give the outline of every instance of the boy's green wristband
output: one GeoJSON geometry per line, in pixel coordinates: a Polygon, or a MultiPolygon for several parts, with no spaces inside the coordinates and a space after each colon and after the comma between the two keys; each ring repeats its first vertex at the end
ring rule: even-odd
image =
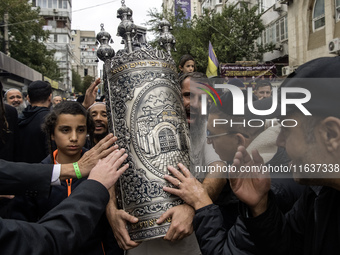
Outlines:
{"type": "Polygon", "coordinates": [[[76,175],[78,179],[81,179],[82,177],[79,167],[78,162],[74,162],[76,163],[73,163],[73,165],[76,175]]]}

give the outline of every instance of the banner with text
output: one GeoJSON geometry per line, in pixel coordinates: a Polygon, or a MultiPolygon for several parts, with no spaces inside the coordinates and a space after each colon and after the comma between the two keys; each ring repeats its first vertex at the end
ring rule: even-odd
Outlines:
{"type": "Polygon", "coordinates": [[[231,64],[228,63],[224,64],[220,64],[220,66],[221,76],[228,77],[237,77],[239,78],[246,77],[248,78],[253,76],[255,77],[259,77],[263,76],[267,78],[271,76],[276,76],[277,70],[275,65],[271,64],[259,64],[253,65],[231,64]]]}

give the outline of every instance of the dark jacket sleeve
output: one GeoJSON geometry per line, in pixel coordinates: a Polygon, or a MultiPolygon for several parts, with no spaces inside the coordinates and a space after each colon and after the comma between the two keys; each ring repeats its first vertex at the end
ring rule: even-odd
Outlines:
{"type": "Polygon", "coordinates": [[[195,232],[202,254],[205,255],[211,254],[212,255],[233,254],[237,255],[248,254],[255,254],[255,248],[252,241],[251,241],[243,223],[243,222],[238,219],[234,225],[229,231],[224,228],[223,217],[218,206],[212,204],[197,210],[193,222],[195,232]]]}
{"type": "MultiPolygon", "coordinates": [[[[17,110],[13,107],[7,104],[4,105],[5,109],[5,115],[8,125],[8,131],[0,131],[1,135],[0,144],[0,159],[2,159],[10,161],[14,161],[16,153],[16,149],[17,149],[19,144],[18,133],[19,132],[18,127],[18,115],[17,110]]],[[[2,127],[0,123],[0,127],[2,130],[2,127]]]]}
{"type": "Polygon", "coordinates": [[[2,254],[33,254],[37,255],[42,254],[72,254],[72,251],[81,246],[83,242],[89,238],[103,213],[109,199],[109,194],[105,187],[98,182],[91,180],[87,180],[80,185],[69,197],[48,213],[37,223],[29,223],[20,221],[0,219],[0,249],[2,254]]]}
{"type": "Polygon", "coordinates": [[[247,228],[256,246],[260,250],[260,254],[275,254],[279,255],[292,254],[303,254],[303,231],[305,227],[305,221],[303,205],[306,191],[295,204],[291,210],[285,215],[279,210],[274,198],[274,194],[270,191],[268,201],[268,209],[262,214],[256,217],[251,217],[249,218],[245,217],[246,205],[240,204],[241,217],[247,228]]]}
{"type": "Polygon", "coordinates": [[[47,197],[49,195],[52,173],[53,169],[53,165],[34,164],[22,163],[16,163],[0,160],[0,194],[5,195],[16,195],[39,196],[43,196],[47,197]]]}

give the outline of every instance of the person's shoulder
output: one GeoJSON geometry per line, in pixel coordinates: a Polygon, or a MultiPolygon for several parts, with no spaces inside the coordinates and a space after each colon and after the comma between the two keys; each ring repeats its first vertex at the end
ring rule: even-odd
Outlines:
{"type": "Polygon", "coordinates": [[[48,107],[37,107],[37,112],[46,114],[50,112],[50,108],[48,107]]]}
{"type": "Polygon", "coordinates": [[[6,117],[11,115],[17,115],[17,111],[14,107],[7,104],[4,104],[5,108],[5,111],[6,117]]]}
{"type": "Polygon", "coordinates": [[[12,121],[16,123],[18,122],[18,115],[17,110],[13,107],[9,105],[5,104],[5,116],[8,122],[12,121]]]}
{"type": "Polygon", "coordinates": [[[44,117],[50,113],[50,108],[44,107],[36,107],[35,110],[34,114],[33,112],[33,117],[36,118],[46,118],[44,117]]]}

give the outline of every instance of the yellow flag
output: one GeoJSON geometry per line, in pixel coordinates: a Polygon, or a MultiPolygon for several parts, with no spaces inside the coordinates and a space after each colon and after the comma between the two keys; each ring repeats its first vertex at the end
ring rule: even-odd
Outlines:
{"type": "Polygon", "coordinates": [[[208,64],[206,72],[206,74],[208,78],[213,76],[217,76],[218,74],[218,69],[219,63],[217,59],[216,55],[213,49],[211,42],[209,40],[209,49],[208,64]]]}

